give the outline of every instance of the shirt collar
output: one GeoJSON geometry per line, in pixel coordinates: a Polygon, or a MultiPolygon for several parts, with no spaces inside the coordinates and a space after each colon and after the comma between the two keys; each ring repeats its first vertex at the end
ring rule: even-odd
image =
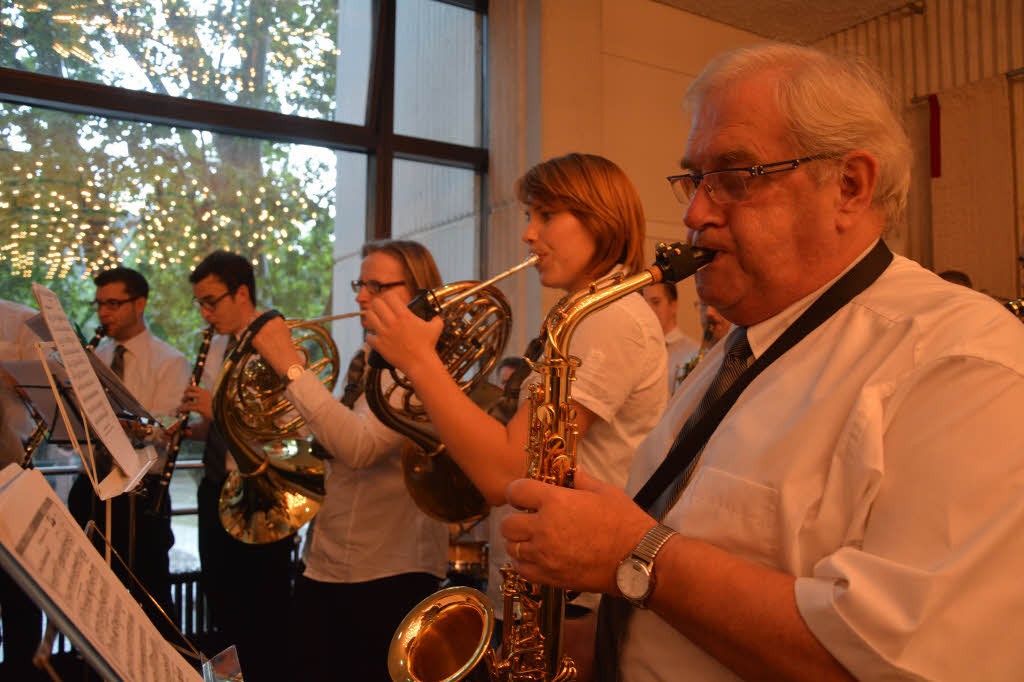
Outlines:
{"type": "Polygon", "coordinates": [[[813,292],[795,302],[777,314],[748,328],[747,337],[755,359],[766,351],[777,338],[831,286],[865,257],[874,247],[879,240],[877,239],[844,269],[832,279],[813,292]]]}
{"type": "Polygon", "coordinates": [[[125,341],[119,341],[112,339],[114,342],[113,349],[118,345],[123,345],[127,351],[137,356],[141,355],[144,350],[149,344],[150,331],[148,325],[144,325],[143,330],[139,333],[125,341]]]}

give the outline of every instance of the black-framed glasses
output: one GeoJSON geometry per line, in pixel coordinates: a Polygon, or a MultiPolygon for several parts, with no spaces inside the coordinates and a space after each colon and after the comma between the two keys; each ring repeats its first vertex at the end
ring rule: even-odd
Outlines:
{"type": "Polygon", "coordinates": [[[99,310],[103,308],[110,308],[114,310],[119,310],[124,305],[141,297],[139,296],[134,296],[126,299],[109,299],[101,300],[95,299],[89,302],[89,307],[94,310],[99,310]]]}
{"type": "Polygon", "coordinates": [[[198,299],[193,296],[191,299],[191,303],[198,308],[212,312],[223,299],[237,291],[238,286],[229,290],[223,294],[214,298],[198,299]]]}
{"type": "Polygon", "coordinates": [[[712,200],[719,204],[723,204],[747,200],[752,193],[748,182],[754,178],[793,170],[810,161],[828,158],[828,155],[821,154],[801,158],[746,167],[728,168],[702,173],[692,173],[671,176],[667,178],[677,199],[681,204],[688,205],[695,197],[699,188],[703,186],[712,200]]]}
{"type": "Polygon", "coordinates": [[[376,280],[370,280],[366,281],[360,280],[353,280],[351,283],[352,291],[358,295],[361,290],[364,286],[371,295],[377,295],[390,288],[397,286],[404,285],[406,281],[400,281],[383,283],[376,280]]]}

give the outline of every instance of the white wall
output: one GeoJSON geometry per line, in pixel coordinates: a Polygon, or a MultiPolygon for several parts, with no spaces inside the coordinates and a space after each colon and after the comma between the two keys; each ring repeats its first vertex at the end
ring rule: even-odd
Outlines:
{"type": "MultiPolygon", "coordinates": [[[[682,113],[681,100],[687,86],[712,56],[726,49],[764,41],[757,36],[647,0],[495,0],[490,9],[492,48],[491,69],[491,163],[492,169],[490,242],[510,248],[525,226],[519,209],[512,210],[511,184],[528,167],[547,158],[571,152],[601,153],[622,167],[633,180],[643,202],[649,223],[645,253],[651,261],[656,243],[678,241],[683,237],[682,213],[664,177],[677,171],[690,121],[682,113]]],[[[526,326],[535,334],[544,313],[556,302],[559,293],[545,290],[541,301],[512,300],[517,320],[517,337],[529,336],[518,328],[526,326]]],[[[696,298],[691,281],[680,285],[679,326],[696,339],[700,336],[699,322],[692,305],[696,298]]],[[[509,265],[491,248],[490,270],[496,271],[509,265]]],[[[516,352],[515,340],[510,343],[509,352],[516,352]]]]}

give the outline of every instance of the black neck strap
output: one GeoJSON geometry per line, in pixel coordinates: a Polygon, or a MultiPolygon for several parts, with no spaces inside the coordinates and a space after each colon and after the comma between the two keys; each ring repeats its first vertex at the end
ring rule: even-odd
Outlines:
{"type": "Polygon", "coordinates": [[[271,309],[266,311],[256,318],[244,331],[237,341],[228,357],[233,363],[238,361],[243,354],[248,351],[252,339],[262,328],[266,323],[272,319],[283,316],[278,310],[271,309]]]}
{"type": "Polygon", "coordinates": [[[633,499],[640,506],[647,510],[677,478],[702,449],[744,389],[767,367],[878,279],[892,261],[894,255],[880,239],[867,255],[832,285],[796,320],[784,332],[761,356],[756,359],[682,439],[678,438],[661,464],[633,499]]]}

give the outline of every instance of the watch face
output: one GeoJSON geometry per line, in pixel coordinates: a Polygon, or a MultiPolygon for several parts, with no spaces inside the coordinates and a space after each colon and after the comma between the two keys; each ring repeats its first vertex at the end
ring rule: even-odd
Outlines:
{"type": "Polygon", "coordinates": [[[616,576],[616,582],[619,589],[627,599],[640,600],[648,596],[648,592],[650,585],[650,574],[645,565],[631,558],[627,558],[617,567],[616,576]]]}

